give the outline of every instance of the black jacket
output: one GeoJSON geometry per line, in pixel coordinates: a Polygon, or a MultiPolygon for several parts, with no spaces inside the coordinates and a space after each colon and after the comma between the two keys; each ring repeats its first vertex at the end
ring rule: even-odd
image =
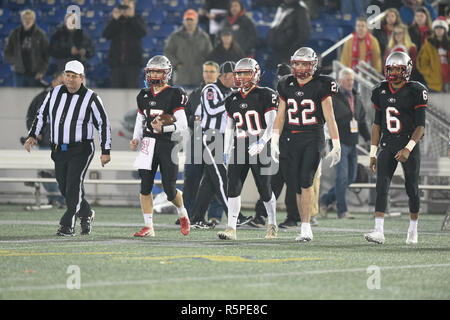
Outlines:
{"type": "Polygon", "coordinates": [[[233,42],[231,46],[228,50],[224,48],[224,47],[221,42],[218,44],[208,56],[206,60],[210,60],[214,61],[220,65],[227,61],[230,61],[237,62],[246,56],[238,44],[234,41],[233,42]]]}
{"type": "Polygon", "coordinates": [[[77,29],[72,32],[68,30],[66,26],[62,26],[55,31],[50,40],[50,54],[55,60],[57,67],[57,71],[63,71],[66,63],[71,60],[77,60],[83,63],[94,55],[95,48],[89,36],[86,32],[81,29],[77,29]],[[78,55],[71,55],[71,49],[74,45],[78,49],[85,49],[86,51],[85,59],[83,59],[78,55]]]}
{"type": "Polygon", "coordinates": [[[295,2],[290,5],[282,4],[277,10],[277,15],[282,12],[288,12],[287,14],[278,25],[270,29],[268,37],[269,44],[275,52],[277,63],[289,63],[290,58],[295,51],[301,47],[305,46],[310,34],[311,28],[309,14],[307,7],[302,6],[299,2],[295,2]]]}
{"type": "Polygon", "coordinates": [[[234,42],[238,43],[241,48],[246,56],[253,55],[258,44],[258,35],[257,30],[255,24],[252,19],[245,14],[239,16],[233,24],[231,24],[227,16],[222,22],[221,29],[229,29],[232,31],[234,42]]]}
{"type": "MultiPolygon", "coordinates": [[[[48,93],[52,88],[50,87],[41,92],[36,96],[33,99],[29,106],[26,117],[26,122],[27,130],[30,130],[35,119],[38,111],[45,99],[48,93]]],[[[39,147],[50,147],[50,127],[51,126],[47,125],[42,128],[41,133],[42,138],[37,140],[39,147]]]]}
{"type": "MultiPolygon", "coordinates": [[[[332,96],[333,106],[336,121],[339,133],[341,143],[348,145],[358,145],[358,133],[350,133],[350,122],[353,117],[348,100],[343,91],[344,90],[339,90],[339,92],[332,96]]],[[[353,90],[354,101],[355,119],[358,123],[358,131],[364,139],[365,141],[369,141],[371,137],[366,120],[365,109],[359,96],[353,90]]]]}
{"type": "Polygon", "coordinates": [[[143,66],[142,42],[141,40],[147,33],[147,26],[142,17],[135,13],[135,16],[131,18],[122,17],[116,20],[114,19],[109,20],[103,32],[103,37],[111,41],[108,62],[110,67],[115,67],[122,65],[143,66]]]}

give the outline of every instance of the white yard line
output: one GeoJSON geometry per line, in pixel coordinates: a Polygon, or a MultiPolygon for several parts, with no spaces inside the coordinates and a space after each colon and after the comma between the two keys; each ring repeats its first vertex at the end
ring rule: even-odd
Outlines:
{"type": "MultiPolygon", "coordinates": [[[[239,279],[260,278],[266,279],[269,277],[286,277],[299,276],[318,275],[334,273],[344,273],[367,272],[367,267],[362,268],[342,269],[319,270],[299,272],[277,273],[249,274],[241,275],[237,274],[229,275],[216,275],[209,277],[191,277],[156,279],[143,279],[119,281],[105,281],[81,283],[81,288],[91,288],[108,287],[121,286],[138,285],[142,288],[142,285],[152,285],[172,282],[177,283],[185,283],[189,281],[196,281],[194,282],[204,281],[233,280],[239,279]]],[[[0,293],[22,291],[54,290],[55,289],[67,289],[66,284],[59,284],[55,285],[45,285],[27,286],[0,288],[0,293]]],[[[430,264],[408,265],[392,266],[380,267],[380,270],[420,269],[435,268],[443,268],[450,267],[450,263],[446,264],[430,264]]]]}

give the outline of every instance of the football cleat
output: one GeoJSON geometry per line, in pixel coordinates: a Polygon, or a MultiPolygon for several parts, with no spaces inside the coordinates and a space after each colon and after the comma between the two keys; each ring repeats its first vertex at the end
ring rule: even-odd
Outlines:
{"type": "Polygon", "coordinates": [[[191,226],[195,229],[214,229],[216,224],[213,222],[199,221],[195,223],[191,226]]]}
{"type": "Polygon", "coordinates": [[[247,224],[254,218],[251,216],[245,216],[240,213],[239,214],[236,226],[239,227],[247,224]]]}
{"type": "Polygon", "coordinates": [[[68,226],[60,226],[60,227],[57,231],[56,235],[61,236],[75,236],[75,233],[74,228],[72,228],[68,226]]]}
{"type": "Polygon", "coordinates": [[[313,240],[313,235],[311,231],[307,232],[304,232],[299,234],[295,239],[298,242],[309,242],[313,240]]]}
{"type": "Polygon", "coordinates": [[[236,230],[231,227],[227,227],[225,231],[218,232],[217,234],[220,239],[225,240],[235,240],[237,239],[236,234],[236,230]]]}
{"type": "Polygon", "coordinates": [[[149,227],[145,226],[140,231],[135,233],[134,236],[135,237],[155,237],[155,234],[154,229],[149,227]]]}
{"type": "Polygon", "coordinates": [[[187,235],[189,234],[190,230],[190,221],[188,217],[189,216],[184,216],[179,218],[180,221],[181,233],[186,236],[187,235]]]}
{"type": "Polygon", "coordinates": [[[406,244],[417,244],[418,242],[418,232],[416,231],[408,231],[407,235],[406,244]]]}
{"type": "Polygon", "coordinates": [[[382,244],[385,242],[385,238],[383,233],[378,231],[374,231],[364,235],[364,238],[369,242],[373,242],[378,244],[382,244]]]}
{"type": "Polygon", "coordinates": [[[95,215],[95,211],[93,210],[91,210],[91,214],[92,213],[90,217],[81,217],[81,223],[80,221],[81,229],[81,235],[88,235],[91,233],[92,229],[92,223],[94,220],[95,215]]]}
{"type": "Polygon", "coordinates": [[[277,238],[277,233],[278,229],[276,225],[274,224],[268,224],[267,231],[265,238],[266,239],[272,239],[277,238]]]}
{"type": "Polygon", "coordinates": [[[283,229],[294,228],[298,226],[297,221],[295,221],[291,219],[287,218],[286,220],[278,225],[278,227],[283,229]]]}

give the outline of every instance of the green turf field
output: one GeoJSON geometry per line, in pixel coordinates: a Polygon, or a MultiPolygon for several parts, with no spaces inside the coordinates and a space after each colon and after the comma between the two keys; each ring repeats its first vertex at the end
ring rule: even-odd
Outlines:
{"type": "MultiPolygon", "coordinates": [[[[407,246],[405,242],[409,219],[407,215],[385,219],[386,244],[380,246],[364,241],[363,234],[374,226],[371,214],[356,214],[356,220],[319,219],[320,226],[313,227],[314,239],[313,243],[303,244],[293,241],[300,229],[280,230],[276,240],[264,240],[265,229],[238,228],[238,241],[221,241],[215,234],[226,227],[223,222],[213,230],[192,230],[188,237],[181,234],[174,215],[160,215],[154,217],[156,238],[132,238],[133,233],[139,230],[143,221],[139,208],[114,208],[96,207],[96,218],[91,235],[63,238],[55,236],[62,211],[57,209],[33,212],[24,211],[22,206],[2,205],[0,209],[0,299],[205,299],[209,300],[240,299],[296,300],[301,299],[450,299],[450,231],[440,232],[443,215],[422,215],[419,222],[419,245],[407,246]],[[80,283],[80,289],[69,289],[76,283],[80,283]]],[[[285,219],[285,212],[279,212],[279,222],[285,219]]],[[[81,230],[77,222],[77,233],[81,230]]]]}

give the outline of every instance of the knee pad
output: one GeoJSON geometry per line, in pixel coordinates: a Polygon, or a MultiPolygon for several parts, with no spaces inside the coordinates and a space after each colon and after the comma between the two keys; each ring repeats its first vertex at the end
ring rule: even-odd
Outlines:
{"type": "Polygon", "coordinates": [[[141,179],[141,188],[140,193],[145,196],[150,194],[152,192],[153,186],[153,180],[150,171],[146,170],[139,170],[139,175],[141,179]]]}

